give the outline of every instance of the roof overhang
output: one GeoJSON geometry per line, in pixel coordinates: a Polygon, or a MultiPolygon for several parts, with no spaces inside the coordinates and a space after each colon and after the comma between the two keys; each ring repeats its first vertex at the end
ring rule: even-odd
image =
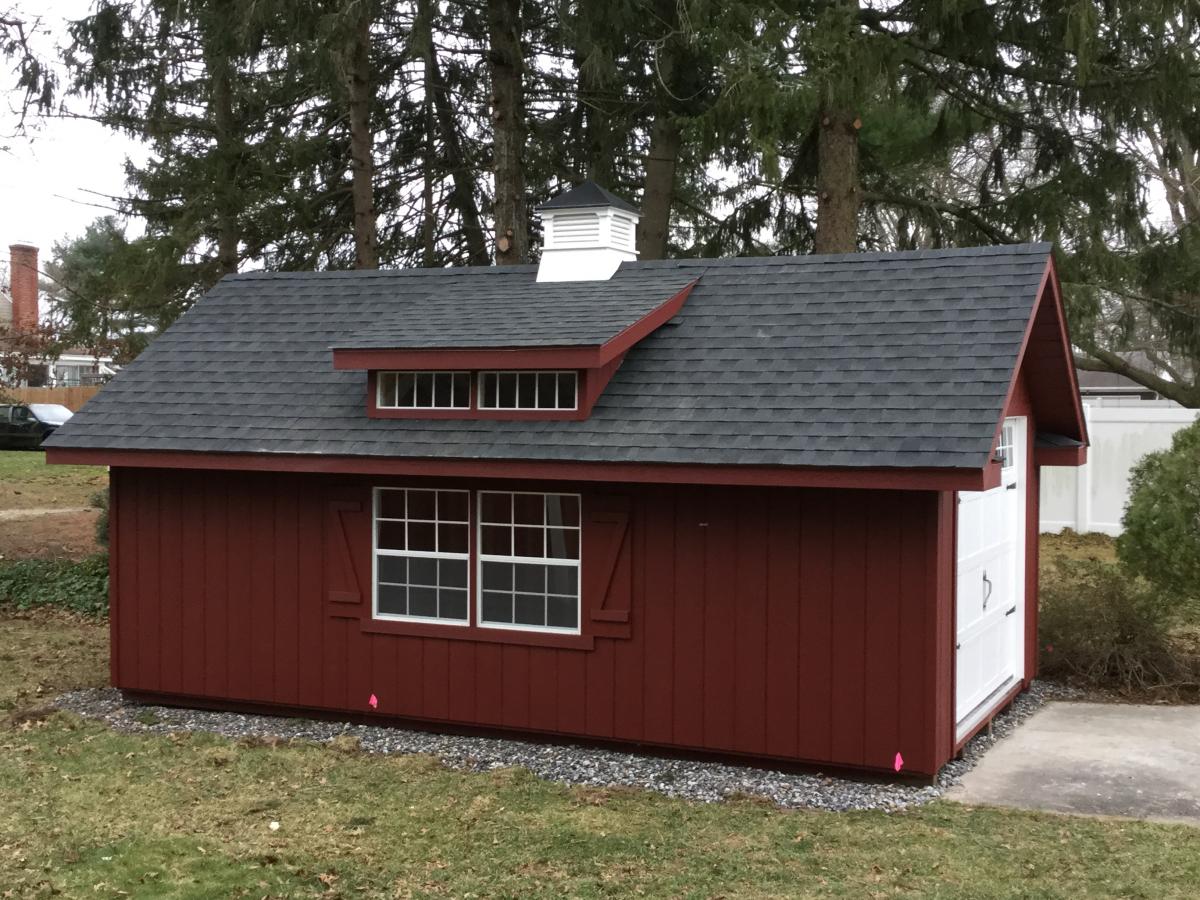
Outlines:
{"type": "Polygon", "coordinates": [[[334,369],[344,370],[551,369],[599,369],[625,354],[633,346],[679,313],[696,283],[695,279],[651,311],[602,343],[565,346],[495,346],[427,348],[403,347],[392,348],[337,346],[332,348],[334,369]]]}
{"type": "Polygon", "coordinates": [[[1013,401],[1018,382],[1023,374],[1028,378],[1034,413],[1039,431],[1053,434],[1056,439],[1055,446],[1035,447],[1034,460],[1036,465],[1078,466],[1086,463],[1088,435],[1057,269],[1052,253],[1048,259],[1031,315],[1022,340],[994,438],[998,440],[1004,417],[1013,401]]]}
{"type": "Polygon", "coordinates": [[[1000,485],[1000,465],[990,464],[982,468],[809,467],[511,460],[447,459],[268,453],[227,453],[47,447],[47,462],[52,464],[101,465],[117,467],[286,472],[389,476],[520,479],[526,481],[578,481],[672,484],[938,491],[981,491],[1000,485]]]}

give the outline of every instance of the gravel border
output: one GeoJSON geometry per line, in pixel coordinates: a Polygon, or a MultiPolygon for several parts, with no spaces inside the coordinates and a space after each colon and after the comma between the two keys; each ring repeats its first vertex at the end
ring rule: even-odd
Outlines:
{"type": "Polygon", "coordinates": [[[439,734],[395,727],[143,705],[127,702],[115,688],[70,691],[55,700],[57,708],[106,723],[117,731],[158,734],[199,731],[235,738],[271,738],[329,743],[339,738],[355,738],[366,753],[430,754],[452,769],[480,772],[519,765],[542,779],[566,784],[599,787],[620,786],[649,789],[671,797],[706,802],[720,801],[736,795],[763,798],[782,808],[802,808],[835,811],[864,810],[899,810],[936,800],[978,762],[990,747],[1014,730],[1049,699],[1071,699],[1074,690],[1036,680],[993,723],[992,733],[982,732],[965,747],[962,758],[948,762],[933,785],[900,784],[785,772],[706,761],[683,760],[567,744],[546,744],[507,739],[439,734]]]}

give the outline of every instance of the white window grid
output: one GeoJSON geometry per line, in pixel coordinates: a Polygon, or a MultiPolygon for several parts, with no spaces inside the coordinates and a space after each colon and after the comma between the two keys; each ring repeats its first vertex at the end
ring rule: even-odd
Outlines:
{"type": "Polygon", "coordinates": [[[379,371],[377,375],[377,391],[376,406],[381,409],[447,409],[466,410],[471,408],[471,381],[469,372],[461,371],[379,371]],[[414,385],[412,404],[401,404],[399,400],[401,378],[413,377],[414,385]],[[429,403],[418,402],[427,387],[429,403]],[[438,402],[442,398],[448,396],[448,402],[438,402]]]}
{"type": "Polygon", "coordinates": [[[427,488],[387,488],[374,488],[372,526],[372,618],[385,620],[423,622],[443,625],[464,626],[470,625],[470,613],[472,586],[469,545],[466,553],[440,551],[441,535],[440,525],[459,525],[470,526],[470,492],[465,490],[451,490],[427,488]],[[410,559],[415,558],[467,561],[467,583],[465,588],[467,599],[467,616],[463,619],[383,613],[379,612],[379,570],[378,561],[380,555],[410,559]],[[408,493],[419,492],[432,492],[438,495],[434,518],[409,518],[408,513],[408,493]],[[403,523],[405,527],[405,550],[396,550],[379,547],[379,525],[386,522],[403,523]],[[434,530],[436,551],[409,550],[409,524],[423,524],[432,525],[434,530]],[[466,495],[467,505],[467,520],[443,518],[440,514],[440,494],[466,495]],[[405,496],[405,518],[385,517],[380,515],[382,497],[387,492],[402,492],[405,496]]]}
{"type": "MultiPolygon", "coordinates": [[[[524,631],[576,634],[581,633],[582,607],[580,600],[582,592],[581,580],[582,534],[582,502],[581,495],[555,492],[481,491],[476,494],[476,543],[477,551],[475,582],[479,587],[479,595],[476,599],[475,620],[479,627],[524,631]],[[511,623],[487,622],[482,619],[482,570],[484,562],[527,563],[572,567],[576,570],[576,626],[572,628],[511,623]],[[517,496],[538,496],[544,498],[551,496],[571,497],[575,500],[579,518],[575,525],[545,523],[543,512],[542,535],[543,553],[541,557],[489,554],[483,552],[482,528],[486,524],[492,527],[508,527],[510,531],[510,545],[515,548],[515,527],[529,528],[538,526],[524,525],[516,526],[515,521],[503,523],[484,522],[483,508],[483,497],[489,495],[511,496],[514,505],[517,496]],[[549,556],[547,544],[550,528],[560,528],[576,532],[578,551],[576,559],[567,559],[549,556]]],[[[513,595],[517,593],[514,586],[513,595]]]]}
{"type": "Polygon", "coordinates": [[[1009,469],[1015,464],[1014,451],[1015,443],[1014,430],[1014,426],[1010,424],[1006,424],[1002,426],[1000,439],[997,448],[996,457],[1000,462],[1003,469],[1009,469]]]}
{"type": "Polygon", "coordinates": [[[548,410],[573,411],[578,409],[578,395],[579,381],[578,372],[574,370],[552,371],[530,370],[479,371],[477,384],[478,404],[479,409],[506,410],[548,410]],[[500,379],[515,378],[513,406],[500,404],[500,379]],[[562,381],[569,381],[571,388],[571,406],[558,405],[562,381]],[[542,386],[547,383],[547,376],[554,376],[553,402],[549,404],[543,403],[542,386]],[[521,403],[522,385],[532,383],[533,404],[521,403]],[[485,388],[490,378],[496,379],[495,398],[489,397],[485,388]]]}

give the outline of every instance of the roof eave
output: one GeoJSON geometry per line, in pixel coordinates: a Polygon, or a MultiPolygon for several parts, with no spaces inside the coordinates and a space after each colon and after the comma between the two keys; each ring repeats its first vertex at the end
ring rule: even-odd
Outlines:
{"type": "Polygon", "coordinates": [[[643,463],[501,459],[450,459],[275,453],[235,453],[59,447],[47,447],[47,463],[169,469],[259,471],[324,474],[461,478],[493,478],[541,481],[616,482],[632,483],[937,491],[982,491],[999,485],[999,466],[970,467],[833,467],[643,463]]]}

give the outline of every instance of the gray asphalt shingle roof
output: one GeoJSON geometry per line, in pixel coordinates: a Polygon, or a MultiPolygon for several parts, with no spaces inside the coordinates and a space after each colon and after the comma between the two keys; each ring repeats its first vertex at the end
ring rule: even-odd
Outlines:
{"type": "MultiPolygon", "coordinates": [[[[365,371],[334,371],[330,348],[409,316],[420,330],[428,298],[462,297],[486,315],[492,296],[514,297],[534,288],[535,267],[476,268],[313,274],[258,274],[225,278],[49,440],[56,447],[412,457],[810,466],[977,467],[985,464],[1051,247],[1042,244],[890,254],[665,261],[623,264],[611,285],[651,283],[667,287],[700,277],[680,315],[632,348],[586,421],[523,421],[368,419],[365,407],[365,371]]],[[[603,287],[575,283],[580,296],[603,287]]]]}
{"type": "MultiPolygon", "coordinates": [[[[433,280],[422,290],[405,291],[403,304],[393,304],[366,328],[335,342],[337,348],[376,349],[403,349],[565,346],[600,346],[683,290],[694,278],[673,270],[625,269],[603,282],[533,282],[528,278],[445,278],[433,280]]],[[[536,266],[524,270],[536,273],[536,266]]]]}

